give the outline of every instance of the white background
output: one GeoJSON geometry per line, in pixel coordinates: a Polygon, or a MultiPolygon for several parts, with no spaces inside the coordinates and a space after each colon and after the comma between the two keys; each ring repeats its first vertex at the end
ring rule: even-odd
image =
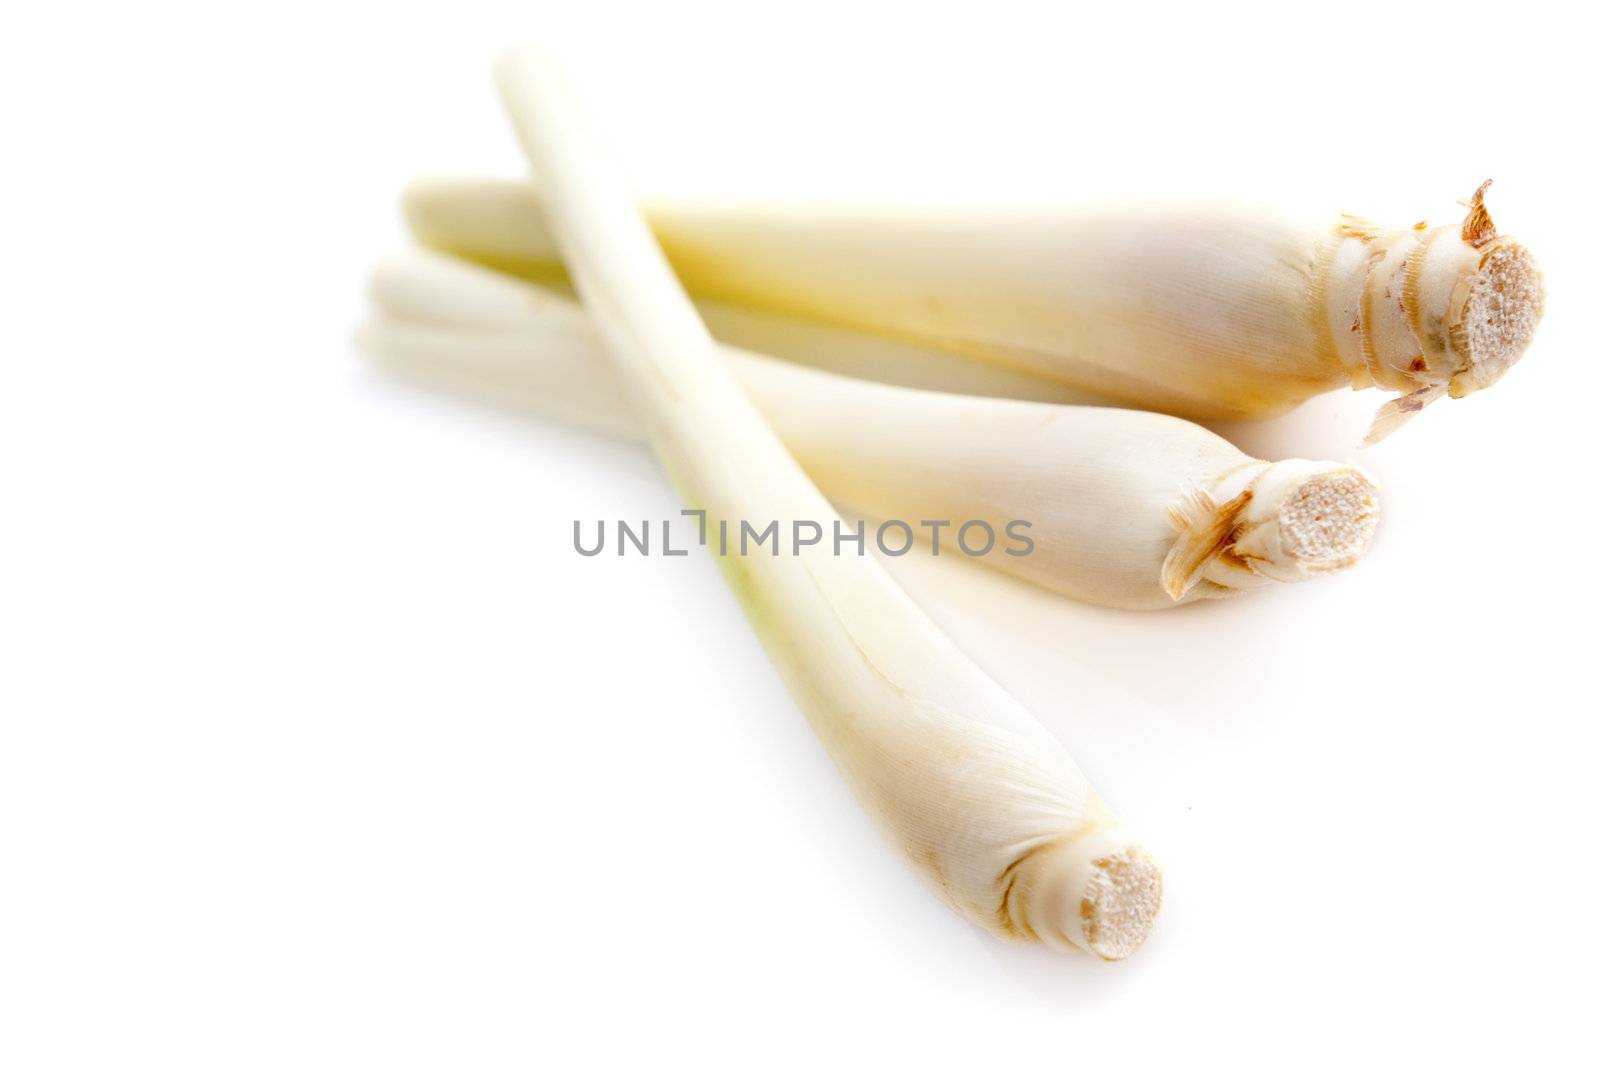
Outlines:
{"type": "MultiPolygon", "coordinates": [[[[661,1062],[933,1062],[1379,1059],[1568,1061],[1593,1054],[1596,950],[1595,443],[1593,28],[1541,4],[1066,10],[1067,6],[675,3],[391,6],[43,5],[9,15],[0,54],[4,139],[0,327],[0,1059],[9,1064],[661,1062]],[[571,520],[672,515],[678,506],[647,452],[388,381],[350,348],[368,262],[403,241],[396,192],[419,172],[522,173],[487,77],[497,50],[537,36],[562,51],[641,189],[980,197],[1223,191],[1400,222],[1442,217],[1490,175],[1494,216],[1542,257],[1550,308],[1535,350],[1493,391],[1436,408],[1362,459],[1384,485],[1384,525],[1369,560],[1348,575],[1219,604],[1138,617],[1060,601],[957,561],[908,558],[891,569],[968,651],[1066,739],[1094,781],[1163,858],[1169,896],[1157,931],[1136,958],[1113,967],[993,940],[942,908],[866,821],[775,677],[709,559],[577,558],[571,520]]],[[[1348,456],[1380,396],[1328,396],[1244,440],[1263,455],[1348,456]]]]}

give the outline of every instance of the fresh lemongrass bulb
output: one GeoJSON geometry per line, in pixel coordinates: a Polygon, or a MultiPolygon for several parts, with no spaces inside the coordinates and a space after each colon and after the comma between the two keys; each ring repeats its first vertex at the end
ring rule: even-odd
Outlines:
{"type": "MultiPolygon", "coordinates": [[[[840,555],[814,547],[799,554],[725,556],[727,576],[822,742],[889,835],[961,914],[995,933],[1083,949],[1108,960],[1128,956],[1146,937],[1160,903],[1161,879],[1157,865],[1120,825],[1057,739],[954,646],[870,556],[840,555]]],[[[794,461],[730,374],[618,177],[594,145],[559,73],[537,54],[521,53],[501,62],[500,89],[526,153],[548,189],[552,225],[577,287],[652,443],[689,505],[706,509],[708,520],[808,520],[830,525],[838,517],[794,461]]]]}
{"type": "MultiPolygon", "coordinates": [[[[903,523],[926,542],[939,535],[944,553],[962,552],[965,524],[975,521],[970,546],[980,561],[1071,598],[1118,608],[1152,609],[1330,573],[1357,563],[1370,543],[1377,520],[1376,487],[1361,469],[1347,463],[1258,460],[1194,423],[1150,412],[1044,404],[912,390],[831,374],[723,346],[731,371],[814,482],[832,500],[859,512],[903,523]],[[1007,536],[1017,521],[1028,543],[1007,536]],[[983,529],[1002,532],[992,544],[983,529]]],[[[418,252],[386,259],[374,272],[370,293],[383,313],[363,329],[362,343],[396,370],[427,379],[463,383],[507,401],[623,436],[643,436],[592,325],[578,306],[558,293],[445,256],[418,252]]]]}
{"type": "MultiPolygon", "coordinates": [[[[655,232],[686,287],[700,295],[879,333],[1060,381],[1132,406],[1200,419],[1240,419],[1274,415],[1314,395],[1345,386],[1374,386],[1403,394],[1381,408],[1369,441],[1378,439],[1438,396],[1462,397],[1496,382],[1527,348],[1543,311],[1543,281],[1534,260],[1520,244],[1498,234],[1482,202],[1487,182],[1475,192],[1463,221],[1389,229],[1352,216],[1302,220],[1247,204],[1130,204],[1089,207],[942,208],[882,205],[659,204],[648,212],[655,232]]],[[[435,178],[413,183],[404,199],[412,232],[426,245],[538,280],[557,276],[559,267],[534,184],[435,178]]]]}

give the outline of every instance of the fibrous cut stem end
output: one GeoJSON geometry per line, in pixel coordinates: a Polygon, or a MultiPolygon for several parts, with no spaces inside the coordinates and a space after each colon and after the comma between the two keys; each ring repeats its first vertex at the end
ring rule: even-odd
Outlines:
{"type": "Polygon", "coordinates": [[[1451,345],[1465,356],[1468,368],[1451,379],[1450,396],[1461,397],[1495,383],[1529,348],[1543,314],[1545,297],[1543,275],[1531,254],[1520,244],[1506,239],[1492,246],[1468,281],[1450,326],[1451,345]]]}
{"type": "Polygon", "coordinates": [[[1360,471],[1353,467],[1311,475],[1280,505],[1278,520],[1280,542],[1286,555],[1312,573],[1325,573],[1353,565],[1363,557],[1375,534],[1378,517],[1376,486],[1360,471]]]}
{"type": "Polygon", "coordinates": [[[1108,961],[1123,960],[1140,947],[1150,933],[1161,902],[1162,876],[1155,862],[1141,849],[1130,847],[1092,861],[1092,869],[1080,905],[1084,942],[1091,952],[1108,961]]]}
{"type": "Polygon", "coordinates": [[[1017,924],[1048,944],[1061,948],[1072,946],[1107,961],[1124,959],[1140,947],[1151,931],[1161,905],[1163,884],[1159,867],[1151,856],[1118,829],[1098,830],[1065,845],[1041,849],[1028,858],[1019,871],[1014,892],[1017,924]]]}
{"type": "Polygon", "coordinates": [[[1163,567],[1163,585],[1174,600],[1183,599],[1202,579],[1224,589],[1245,589],[1268,582],[1296,582],[1349,567],[1360,561],[1373,540],[1378,520],[1377,486],[1362,470],[1350,464],[1294,459],[1243,467],[1208,492],[1190,494],[1170,515],[1178,531],[1163,567]]]}

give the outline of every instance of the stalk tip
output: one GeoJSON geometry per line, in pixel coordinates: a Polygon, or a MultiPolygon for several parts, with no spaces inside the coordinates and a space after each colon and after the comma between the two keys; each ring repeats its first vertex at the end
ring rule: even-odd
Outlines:
{"type": "Polygon", "coordinates": [[[1312,475],[1304,480],[1279,507],[1277,523],[1283,554],[1310,574],[1326,573],[1353,565],[1363,556],[1375,533],[1378,514],[1375,484],[1355,467],[1343,467],[1312,475]]]}
{"type": "Polygon", "coordinates": [[[1171,514],[1178,533],[1163,566],[1163,584],[1173,600],[1181,600],[1203,580],[1227,590],[1247,589],[1270,581],[1297,582],[1352,566],[1363,557],[1375,534],[1378,518],[1377,486],[1359,467],[1342,463],[1293,459],[1270,463],[1263,462],[1240,469],[1211,491],[1193,494],[1171,514]]]}
{"type": "MultiPolygon", "coordinates": [[[[1215,489],[1210,498],[1225,501],[1214,508],[1218,520],[1206,534],[1215,540],[1207,554],[1188,550],[1183,555],[1196,565],[1192,581],[1203,579],[1226,589],[1247,589],[1270,581],[1296,582],[1351,567],[1363,557],[1375,535],[1378,519],[1377,486],[1359,467],[1344,463],[1293,459],[1244,467],[1215,489]]],[[[1166,563],[1171,569],[1189,531],[1181,532],[1166,563]]]]}
{"type": "Polygon", "coordinates": [[[1441,397],[1462,398],[1496,383],[1529,349],[1545,309],[1544,278],[1533,256],[1521,243],[1500,234],[1483,201],[1490,182],[1484,182],[1465,205],[1468,213],[1461,223],[1375,233],[1339,231],[1347,239],[1337,255],[1327,308],[1332,341],[1358,389],[1372,384],[1402,394],[1380,407],[1365,444],[1377,443],[1441,397]]]}
{"type": "Polygon", "coordinates": [[[1140,947],[1149,935],[1161,902],[1162,880],[1159,868],[1142,849],[1130,847],[1092,861],[1090,874],[1080,905],[1081,935],[1088,950],[1107,961],[1124,959],[1140,947]]]}
{"type": "Polygon", "coordinates": [[[1493,384],[1518,361],[1530,345],[1543,314],[1545,294],[1543,276],[1534,258],[1523,246],[1509,239],[1493,242],[1473,273],[1463,284],[1449,327],[1451,346],[1464,356],[1466,367],[1450,378],[1449,393],[1455,399],[1493,384]]]}
{"type": "Polygon", "coordinates": [[[1099,830],[1064,846],[1036,853],[1018,879],[1025,925],[1044,941],[1064,948],[1067,943],[1106,961],[1123,960],[1140,947],[1150,933],[1161,904],[1163,884],[1160,869],[1150,855],[1119,830],[1099,830]]]}

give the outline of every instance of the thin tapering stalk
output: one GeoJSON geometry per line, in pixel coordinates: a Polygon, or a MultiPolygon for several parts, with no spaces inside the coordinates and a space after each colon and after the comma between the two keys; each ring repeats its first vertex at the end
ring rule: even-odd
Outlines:
{"type": "MultiPolygon", "coordinates": [[[[989,930],[1119,959],[1133,951],[1148,932],[1160,899],[1160,875],[1153,861],[1121,829],[1057,740],[945,638],[872,559],[813,551],[798,555],[729,557],[729,578],[828,751],[894,840],[962,914],[989,930]]],[[[594,145],[561,77],[544,58],[523,52],[501,63],[498,82],[524,149],[548,190],[551,222],[586,306],[618,368],[650,438],[688,502],[716,518],[832,521],[836,516],[733,380],[618,178],[594,145]]]]}

